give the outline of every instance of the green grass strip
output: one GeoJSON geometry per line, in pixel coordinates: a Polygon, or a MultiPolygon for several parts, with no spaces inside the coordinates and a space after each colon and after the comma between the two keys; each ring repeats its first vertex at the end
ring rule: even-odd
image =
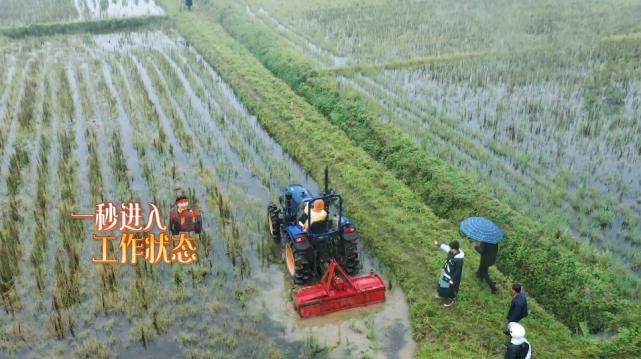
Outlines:
{"type": "Polygon", "coordinates": [[[369,64],[365,63],[360,63],[350,66],[334,67],[321,71],[329,75],[340,76],[338,75],[349,76],[356,74],[371,74],[386,70],[402,69],[407,68],[414,68],[421,66],[438,62],[463,60],[468,59],[475,59],[484,58],[497,55],[496,51],[487,51],[483,52],[478,52],[456,53],[439,56],[429,56],[405,60],[393,61],[382,63],[369,64]]]}
{"type": "Polygon", "coordinates": [[[26,26],[5,28],[0,28],[0,35],[15,39],[33,36],[49,36],[61,34],[88,33],[106,33],[139,30],[148,26],[161,24],[168,17],[164,16],[145,16],[143,17],[133,17],[93,20],[86,21],[66,22],[62,22],[38,24],[34,24],[26,26]]]}

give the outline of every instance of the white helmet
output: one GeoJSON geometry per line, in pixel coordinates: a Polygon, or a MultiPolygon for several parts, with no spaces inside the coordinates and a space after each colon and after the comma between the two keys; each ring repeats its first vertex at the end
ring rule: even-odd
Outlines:
{"type": "Polygon", "coordinates": [[[510,322],[508,325],[508,329],[511,337],[514,338],[524,338],[525,336],[525,331],[524,327],[520,324],[515,322],[510,322]]]}

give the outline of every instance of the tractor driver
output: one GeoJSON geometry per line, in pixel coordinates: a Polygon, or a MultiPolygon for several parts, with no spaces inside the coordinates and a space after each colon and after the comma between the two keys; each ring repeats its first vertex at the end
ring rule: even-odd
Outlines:
{"type": "MultiPolygon", "coordinates": [[[[311,213],[311,222],[312,224],[316,222],[323,221],[327,219],[327,213],[325,210],[325,205],[323,200],[320,199],[313,202],[313,207],[311,213]]],[[[305,205],[304,210],[304,214],[300,217],[299,223],[303,228],[306,232],[309,229],[307,228],[308,222],[308,205],[305,205]]]]}

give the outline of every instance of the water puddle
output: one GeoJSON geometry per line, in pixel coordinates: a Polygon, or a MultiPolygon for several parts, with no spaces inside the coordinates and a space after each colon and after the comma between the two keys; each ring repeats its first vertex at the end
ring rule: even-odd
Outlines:
{"type": "Polygon", "coordinates": [[[90,19],[116,17],[151,16],[164,15],[164,10],[153,0],[74,0],[74,4],[81,19],[90,19]]]}

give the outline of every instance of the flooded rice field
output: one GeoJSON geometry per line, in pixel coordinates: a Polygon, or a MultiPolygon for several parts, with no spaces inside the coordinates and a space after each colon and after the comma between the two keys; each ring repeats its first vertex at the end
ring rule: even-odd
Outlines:
{"type": "MultiPolygon", "coordinates": [[[[641,141],[641,69],[638,60],[641,50],[637,44],[602,40],[585,46],[550,49],[530,47],[504,55],[478,54],[467,59],[452,58],[405,65],[389,63],[390,68],[359,73],[358,67],[337,77],[341,84],[357,91],[365,98],[381,106],[381,121],[391,123],[400,128],[422,147],[457,167],[490,189],[497,197],[519,211],[543,222],[547,228],[566,230],[613,258],[619,258],[634,272],[641,274],[641,141]]],[[[387,35],[375,32],[369,34],[367,29],[380,29],[380,25],[369,22],[380,17],[365,15],[373,11],[383,11],[377,5],[359,10],[326,5],[324,10],[293,9],[291,13],[280,11],[276,0],[267,4],[256,4],[245,7],[248,14],[270,28],[321,69],[353,65],[367,65],[372,59],[359,55],[369,50],[354,46],[355,37],[365,42],[387,35]],[[328,23],[335,23],[343,18],[338,30],[325,28],[328,23]],[[364,28],[354,29],[354,22],[360,23],[364,28]],[[350,32],[352,37],[334,32],[350,32]],[[353,49],[340,51],[341,47],[353,49]]],[[[385,43],[390,46],[375,46],[391,59],[396,59],[395,50],[407,50],[403,44],[385,43]]],[[[386,21],[397,23],[398,19],[385,17],[386,21]]]]}
{"type": "Polygon", "coordinates": [[[77,21],[112,18],[165,15],[164,9],[154,0],[2,0],[0,7],[0,28],[12,26],[23,26],[38,23],[45,23],[67,21],[77,21]]]}
{"type": "Polygon", "coordinates": [[[164,11],[160,6],[156,4],[155,0],[110,0],[106,1],[96,0],[74,0],[74,5],[79,15],[80,19],[91,19],[109,17],[147,16],[156,15],[163,15],[164,11]]]}
{"type": "MultiPolygon", "coordinates": [[[[0,48],[0,187],[3,230],[0,234],[0,293],[5,314],[0,317],[0,357],[35,358],[49,356],[130,357],[241,357],[245,358],[290,357],[411,357],[415,346],[410,333],[408,308],[402,292],[390,283],[387,303],[310,320],[300,320],[292,307],[291,294],[295,287],[285,271],[280,245],[272,240],[265,225],[267,203],[276,199],[280,188],[290,183],[301,183],[317,194],[318,187],[267,134],[218,75],[181,37],[155,32],[28,40],[0,48]],[[92,213],[95,204],[105,201],[122,202],[130,200],[157,203],[167,224],[170,205],[179,194],[189,195],[192,205],[203,211],[203,230],[196,242],[199,261],[193,265],[93,264],[90,259],[100,255],[100,242],[90,240],[94,230],[91,221],[70,220],[70,213],[92,213]]],[[[363,273],[373,269],[386,273],[362,247],[363,273]]],[[[120,251],[112,245],[110,255],[120,251]]]]}
{"type": "Polygon", "coordinates": [[[441,155],[484,182],[489,182],[495,193],[514,207],[553,223],[569,226],[575,234],[595,245],[623,256],[634,270],[641,270],[639,219],[641,215],[641,121],[641,102],[639,80],[618,81],[616,73],[601,83],[602,89],[596,89],[589,84],[603,76],[600,68],[608,66],[607,52],[602,63],[592,63],[581,71],[566,65],[562,73],[544,73],[550,69],[543,69],[522,79],[515,75],[496,75],[507,68],[529,67],[527,63],[546,60],[507,59],[474,64],[467,62],[427,66],[421,69],[388,70],[370,77],[360,76],[341,80],[359,89],[366,96],[388,105],[389,111],[384,119],[396,124],[426,148],[438,148],[441,155]],[[576,85],[570,85],[567,80],[582,73],[575,81],[576,85]]]}

